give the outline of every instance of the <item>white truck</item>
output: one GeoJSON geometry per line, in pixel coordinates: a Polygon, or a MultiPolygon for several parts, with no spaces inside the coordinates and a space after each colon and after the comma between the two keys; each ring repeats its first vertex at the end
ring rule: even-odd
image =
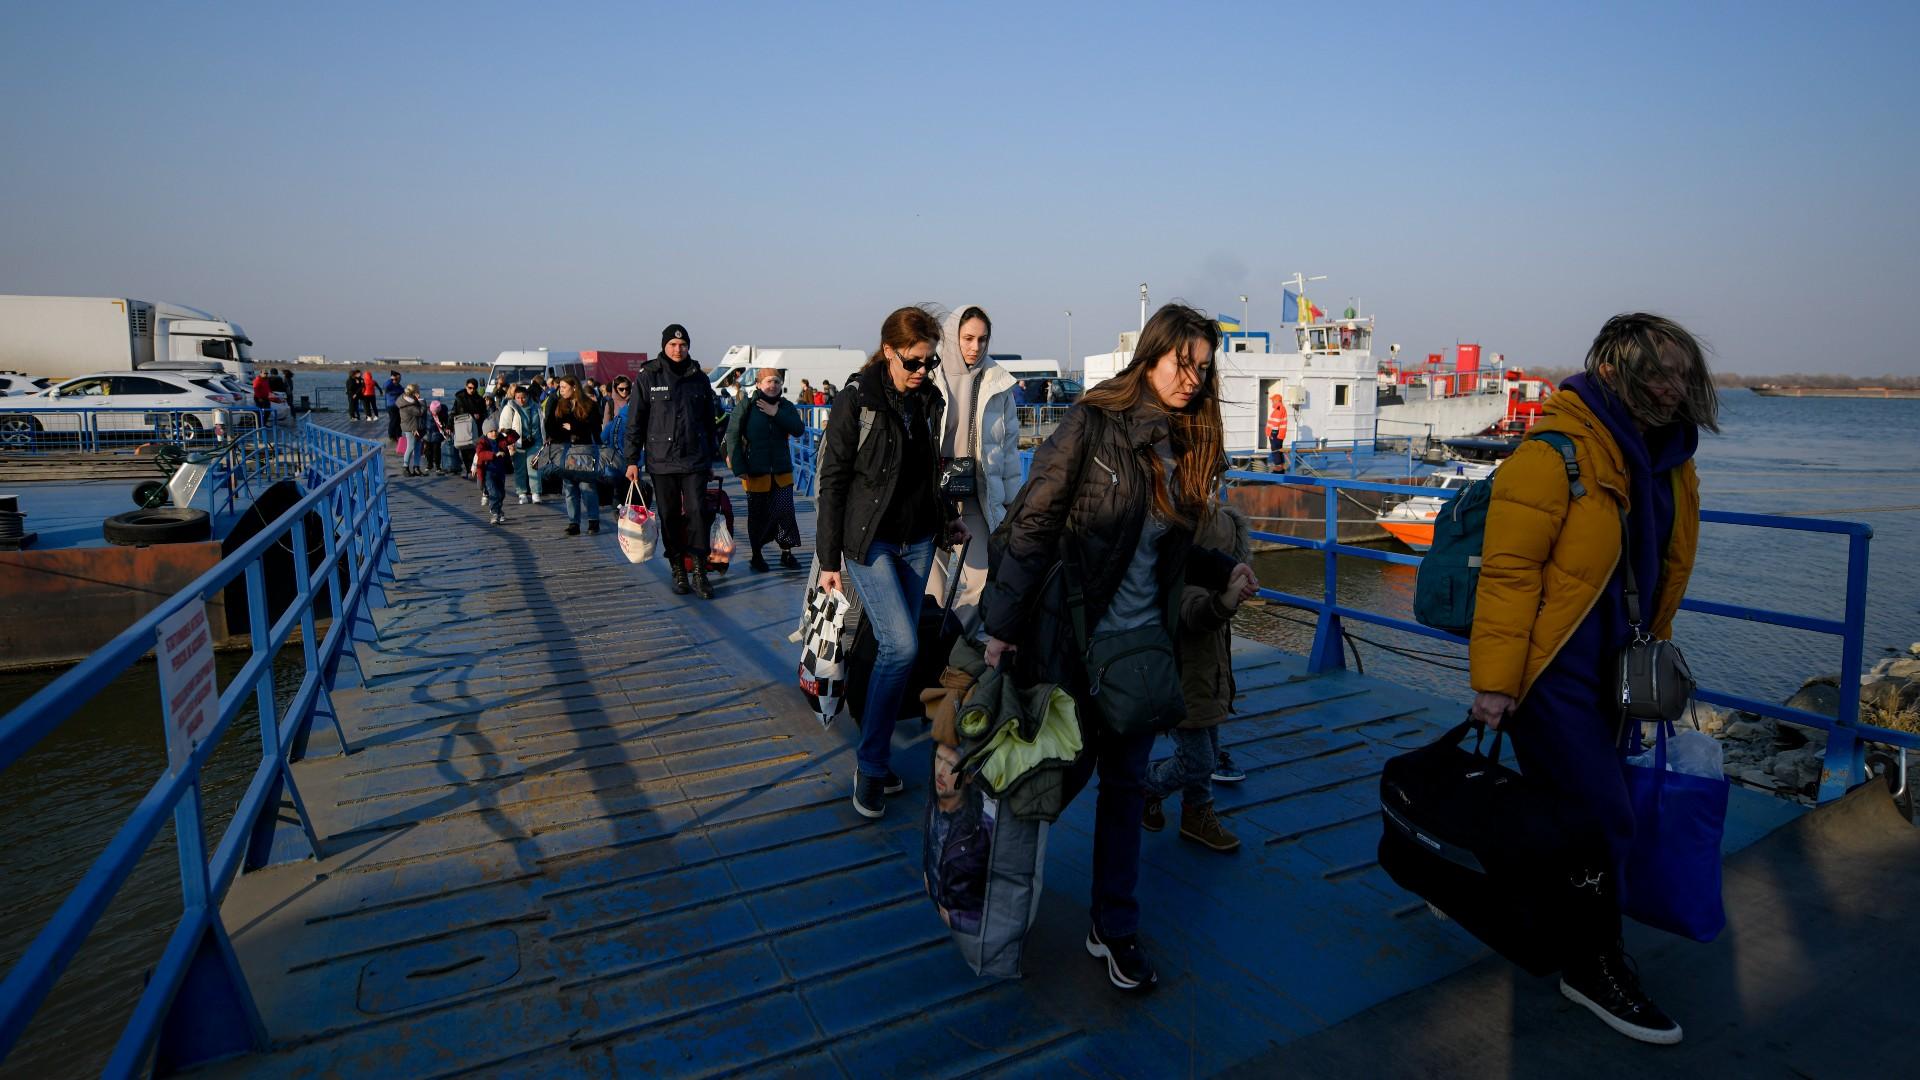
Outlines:
{"type": "Polygon", "coordinates": [[[251,341],[239,325],[204,311],[174,304],[113,297],[72,297],[0,295],[0,369],[59,379],[85,375],[128,371],[154,364],[214,365],[243,380],[251,379],[251,341]]]}
{"type": "Polygon", "coordinates": [[[717,391],[731,392],[742,382],[751,387],[759,368],[774,368],[783,371],[784,394],[791,399],[804,379],[816,390],[826,381],[831,381],[837,389],[869,360],[868,355],[860,350],[835,347],[792,347],[738,345],[730,347],[722,358],[710,368],[709,377],[717,391]]]}

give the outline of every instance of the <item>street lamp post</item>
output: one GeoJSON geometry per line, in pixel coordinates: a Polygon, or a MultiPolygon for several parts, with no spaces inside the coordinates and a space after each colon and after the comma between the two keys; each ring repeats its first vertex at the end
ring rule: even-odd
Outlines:
{"type": "Polygon", "coordinates": [[[1240,294],[1239,299],[1243,306],[1243,318],[1239,328],[1244,342],[1246,339],[1246,335],[1250,334],[1250,326],[1248,322],[1248,308],[1249,296],[1240,294]]]}
{"type": "Polygon", "coordinates": [[[1071,325],[1072,311],[1069,309],[1064,311],[1066,322],[1066,353],[1061,366],[1061,371],[1063,375],[1073,367],[1072,360],[1073,351],[1071,325]]]}

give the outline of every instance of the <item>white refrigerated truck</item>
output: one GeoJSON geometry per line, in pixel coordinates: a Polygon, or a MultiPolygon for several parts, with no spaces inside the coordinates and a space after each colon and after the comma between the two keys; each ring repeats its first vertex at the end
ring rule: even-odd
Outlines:
{"type": "Polygon", "coordinates": [[[231,375],[251,379],[251,341],[239,325],[204,311],[174,304],[125,298],[0,295],[0,369],[56,379],[140,368],[154,363],[181,362],[216,363],[231,375]]]}

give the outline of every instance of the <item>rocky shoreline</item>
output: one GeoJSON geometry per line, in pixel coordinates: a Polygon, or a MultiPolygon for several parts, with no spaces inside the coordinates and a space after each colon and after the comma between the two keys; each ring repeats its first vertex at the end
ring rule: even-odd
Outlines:
{"type": "MultiPolygon", "coordinates": [[[[1695,716],[1701,729],[1721,741],[1726,755],[1725,770],[1730,780],[1810,803],[1815,798],[1824,763],[1827,736],[1824,730],[1696,703],[1695,716]]],[[[1861,724],[1920,734],[1920,643],[1913,643],[1906,657],[1888,657],[1878,662],[1861,680],[1861,724]]],[[[1791,707],[1832,717],[1838,715],[1840,675],[1835,674],[1812,677],[1784,703],[1791,707]]]]}

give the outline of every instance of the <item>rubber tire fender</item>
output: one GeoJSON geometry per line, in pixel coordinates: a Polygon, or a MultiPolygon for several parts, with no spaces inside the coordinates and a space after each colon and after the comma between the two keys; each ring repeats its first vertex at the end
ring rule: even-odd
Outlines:
{"type": "Polygon", "coordinates": [[[211,539],[211,520],[206,510],[190,507],[158,507],[130,511],[107,518],[102,525],[104,538],[113,545],[132,546],[203,541],[211,539]]]}

